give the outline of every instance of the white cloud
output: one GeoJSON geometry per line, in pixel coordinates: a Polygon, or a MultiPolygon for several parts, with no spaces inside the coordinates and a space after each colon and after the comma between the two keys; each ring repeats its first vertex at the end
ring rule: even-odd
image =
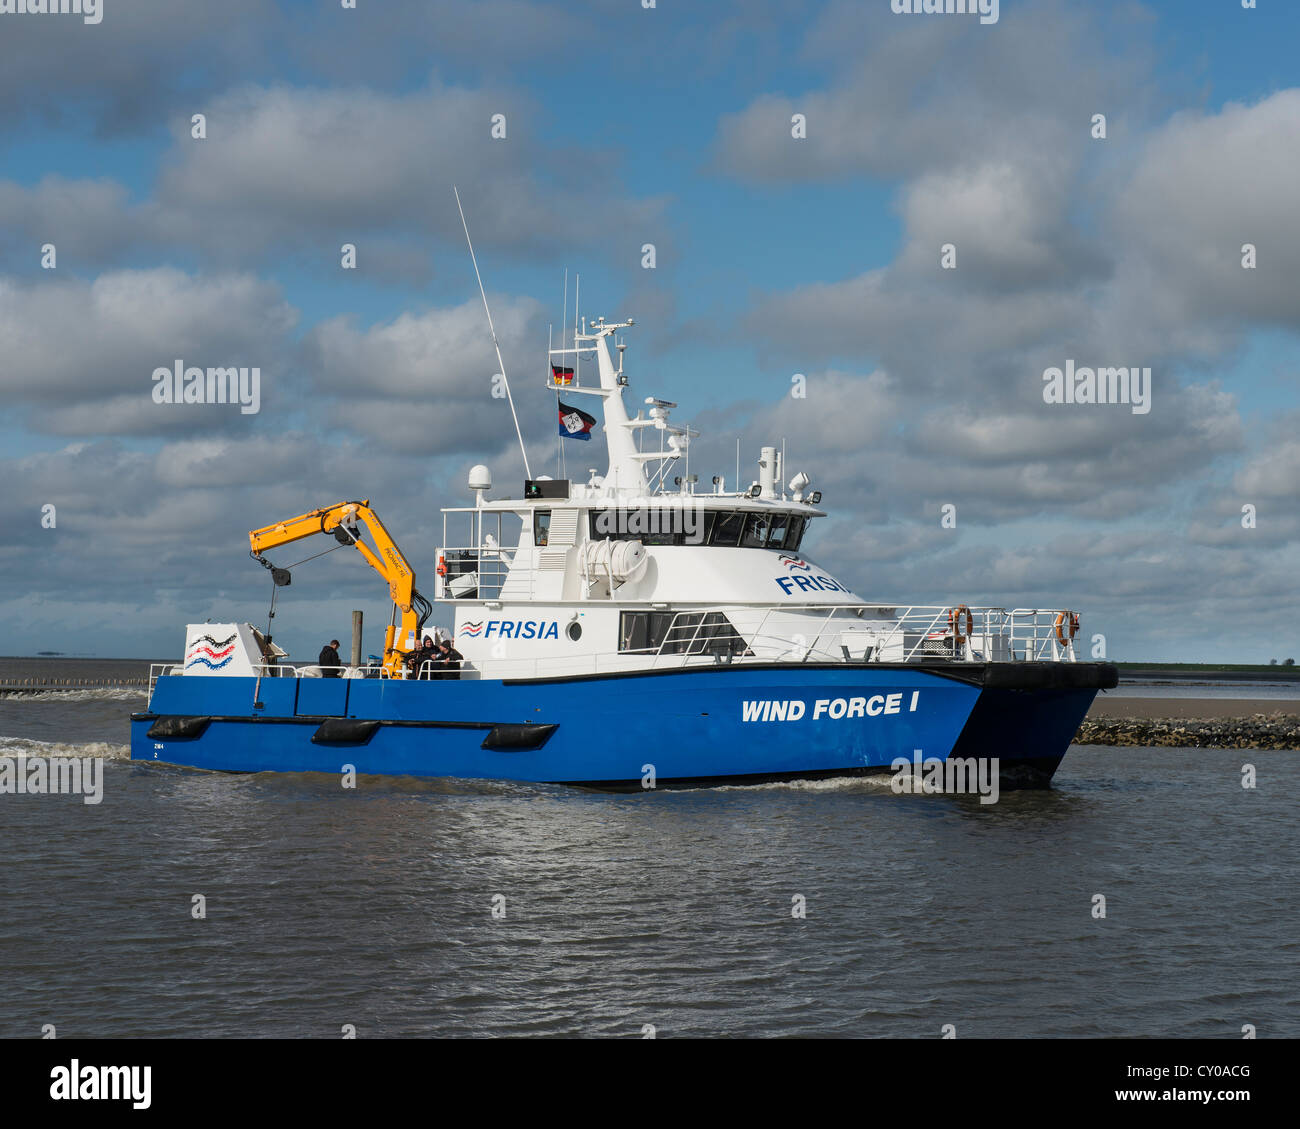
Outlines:
{"type": "Polygon", "coordinates": [[[261,367],[265,381],[284,365],[288,336],[295,324],[296,312],[284,301],[277,286],[248,275],[192,276],[167,267],[150,270],[108,272],[89,282],[67,276],[45,276],[26,283],[0,277],[0,340],[5,362],[0,371],[0,390],[12,410],[25,404],[39,429],[59,434],[143,434],[212,426],[217,419],[238,419],[239,408],[154,404],[154,370],[182,360],[188,365],[261,367]]]}

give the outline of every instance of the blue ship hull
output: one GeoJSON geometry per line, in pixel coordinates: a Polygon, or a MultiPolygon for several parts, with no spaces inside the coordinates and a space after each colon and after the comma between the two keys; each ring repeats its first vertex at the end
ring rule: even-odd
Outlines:
{"type": "Polygon", "coordinates": [[[782,780],[887,772],[895,758],[997,757],[1004,785],[1047,785],[1098,690],[1116,684],[1116,667],[1104,664],[938,664],[725,665],[659,672],[519,681],[481,680],[424,681],[166,676],[157,680],[147,713],[132,715],[131,759],[234,772],[340,772],[349,764],[357,773],[533,781],[637,791],[652,772],[655,787],[782,780]]]}

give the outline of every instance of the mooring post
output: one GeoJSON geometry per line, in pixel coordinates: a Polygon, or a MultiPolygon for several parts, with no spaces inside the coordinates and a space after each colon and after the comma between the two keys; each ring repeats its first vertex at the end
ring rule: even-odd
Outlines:
{"type": "Polygon", "coordinates": [[[361,666],[362,661],[362,636],[363,614],[361,610],[353,610],[352,615],[352,629],[350,662],[353,667],[361,666]]]}

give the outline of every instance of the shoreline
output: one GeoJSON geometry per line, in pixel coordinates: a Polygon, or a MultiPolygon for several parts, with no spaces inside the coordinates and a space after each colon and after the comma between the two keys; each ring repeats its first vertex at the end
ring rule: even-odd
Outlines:
{"type": "Polygon", "coordinates": [[[1096,697],[1087,716],[1088,722],[1100,719],[1177,719],[1185,721],[1279,715],[1288,716],[1300,721],[1300,699],[1262,698],[1132,697],[1107,695],[1103,692],[1096,697]]]}
{"type": "Polygon", "coordinates": [[[1133,698],[1098,696],[1075,736],[1074,743],[1093,745],[1184,747],[1280,750],[1300,750],[1300,700],[1278,699],[1133,698]]]}

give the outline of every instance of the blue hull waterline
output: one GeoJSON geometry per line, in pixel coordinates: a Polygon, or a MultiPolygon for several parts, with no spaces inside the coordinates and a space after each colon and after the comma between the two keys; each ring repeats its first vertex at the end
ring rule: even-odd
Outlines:
{"type": "Polygon", "coordinates": [[[1001,787],[1048,784],[1098,690],[1116,685],[1115,666],[1077,661],[1078,614],[1070,610],[868,603],[803,551],[805,536],[826,513],[806,471],[785,478],[786,447],[761,447],[756,481],[727,490],[723,475],[712,475],[712,491],[690,469],[691,428],[669,421],[675,403],[650,397],[628,414],[621,333],[634,323],[597,320],[573,328],[549,354],[560,437],[604,438],[608,468],[583,482],[532,476],[525,450],[523,495],[493,499],[490,468],[471,467],[466,484],[473,504],[444,508],[431,600],[415,589],[415,571],[366,499],[336,503],[248,532],[250,556],[271,573],[272,595],[265,634],[246,622],[188,624],[183,658],[152,670],[149,708],[132,718],[132,759],[230,772],[322,772],[516,780],[624,790],[896,772],[896,763],[947,761],[953,781],[972,768],[987,782],[995,762],[1001,787]],[[292,578],[265,555],[317,534],[354,548],[385,581],[393,606],[381,653],[362,665],[358,622],[349,664],[326,635],[316,664],[292,663],[271,637],[277,594],[292,578]],[[451,635],[424,634],[435,605],[452,613],[451,635]]]}
{"type": "Polygon", "coordinates": [[[232,772],[282,771],[340,773],[349,765],[358,773],[565,783],[620,790],[727,782],[754,782],[889,772],[896,758],[996,757],[1004,785],[1046,785],[1100,687],[1114,684],[1114,666],[1021,664],[964,670],[859,666],[742,666],[523,682],[270,678],[159,678],[149,712],[132,718],[132,758],[232,772]]]}

